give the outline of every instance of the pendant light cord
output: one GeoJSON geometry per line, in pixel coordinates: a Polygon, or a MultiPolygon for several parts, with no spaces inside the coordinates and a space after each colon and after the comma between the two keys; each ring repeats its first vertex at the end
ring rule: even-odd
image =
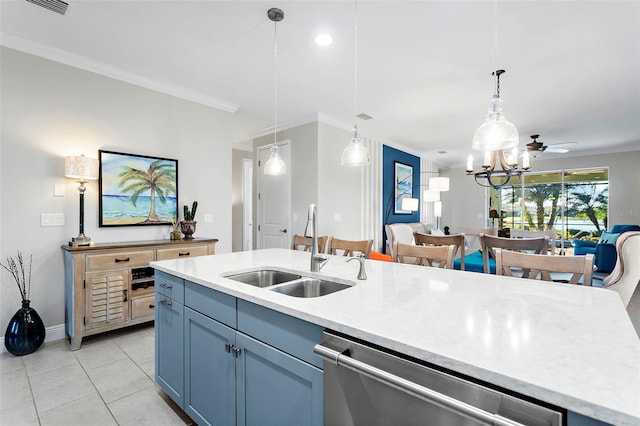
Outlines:
{"type": "Polygon", "coordinates": [[[494,37],[494,59],[493,57],[494,63],[494,70],[496,77],[496,95],[499,99],[499,75],[497,65],[497,61],[498,39],[498,35],[497,12],[497,0],[494,0],[493,7],[493,15],[494,37]]]}
{"type": "Polygon", "coordinates": [[[354,0],[354,127],[356,122],[357,116],[357,82],[358,60],[358,41],[357,36],[358,32],[357,15],[357,0],[354,0]]]}
{"type": "Polygon", "coordinates": [[[277,23],[278,22],[274,21],[274,147],[278,145],[276,143],[277,139],[277,73],[278,68],[277,55],[277,23]]]}

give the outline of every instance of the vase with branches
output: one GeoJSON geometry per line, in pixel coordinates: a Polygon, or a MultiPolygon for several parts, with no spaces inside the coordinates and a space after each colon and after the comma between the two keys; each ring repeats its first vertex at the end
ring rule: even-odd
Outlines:
{"type": "Polygon", "coordinates": [[[5,334],[5,346],[10,353],[17,356],[24,355],[34,352],[43,344],[46,332],[43,321],[35,310],[30,305],[32,259],[32,255],[29,256],[28,272],[22,252],[18,251],[16,258],[8,256],[6,264],[0,262],[0,266],[7,271],[11,275],[17,286],[22,300],[22,307],[17,311],[8,324],[5,334]]]}

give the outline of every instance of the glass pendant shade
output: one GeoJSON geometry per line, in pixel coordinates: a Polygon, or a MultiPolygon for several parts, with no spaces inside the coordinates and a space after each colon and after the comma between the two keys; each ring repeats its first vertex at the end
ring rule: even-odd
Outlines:
{"type": "Polygon", "coordinates": [[[494,96],[490,102],[488,113],[485,120],[476,131],[473,138],[472,149],[475,151],[494,151],[511,149],[519,144],[519,136],[516,127],[510,122],[506,118],[503,113],[503,100],[494,96]]]}
{"type": "Polygon", "coordinates": [[[342,154],[341,163],[344,166],[360,166],[370,164],[370,158],[368,149],[364,146],[360,140],[357,128],[355,125],[352,131],[352,138],[350,142],[344,150],[342,154]]]}
{"type": "Polygon", "coordinates": [[[269,158],[265,164],[264,169],[264,174],[269,175],[285,175],[287,172],[287,167],[280,154],[280,148],[274,144],[271,149],[271,153],[269,158]]]}

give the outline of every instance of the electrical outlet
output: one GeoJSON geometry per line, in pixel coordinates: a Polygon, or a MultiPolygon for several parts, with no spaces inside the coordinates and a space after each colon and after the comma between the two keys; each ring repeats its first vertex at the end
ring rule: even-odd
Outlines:
{"type": "Polygon", "coordinates": [[[204,222],[207,223],[213,223],[213,214],[209,213],[204,215],[204,222]]]}
{"type": "Polygon", "coordinates": [[[292,219],[295,223],[298,219],[298,217],[297,213],[293,213],[292,215],[292,219]]]}
{"type": "Polygon", "coordinates": [[[41,227],[64,226],[64,213],[41,213],[41,227]]]}

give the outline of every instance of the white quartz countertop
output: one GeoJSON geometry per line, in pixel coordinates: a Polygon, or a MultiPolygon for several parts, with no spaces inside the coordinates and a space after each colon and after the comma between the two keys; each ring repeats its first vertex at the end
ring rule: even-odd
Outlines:
{"type": "Polygon", "coordinates": [[[346,262],[344,257],[329,256],[330,260],[319,273],[309,273],[310,253],[281,249],[262,250],[153,262],[154,268],[290,315],[450,369],[593,418],[617,425],[640,425],[640,341],[617,293],[603,289],[368,260],[366,264],[367,280],[357,281],[358,262],[346,262]],[[354,287],[317,298],[297,298],[238,282],[222,277],[230,272],[266,267],[295,271],[308,276],[332,277],[354,281],[354,287]]]}

